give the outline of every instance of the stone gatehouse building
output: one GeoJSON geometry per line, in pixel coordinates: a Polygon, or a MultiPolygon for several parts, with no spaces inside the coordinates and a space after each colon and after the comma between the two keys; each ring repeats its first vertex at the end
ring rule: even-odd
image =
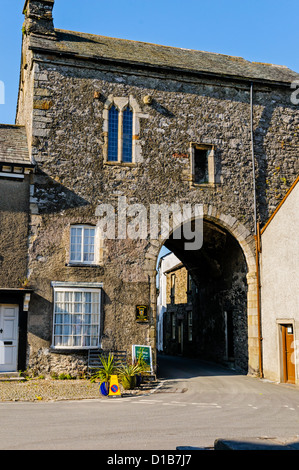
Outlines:
{"type": "MultiPolygon", "coordinates": [[[[22,316],[22,341],[17,342],[18,361],[16,368],[24,367],[42,373],[61,370],[73,372],[86,369],[89,348],[126,350],[129,354],[133,344],[152,346],[153,361],[156,365],[156,264],[161,247],[165,245],[184,263],[198,287],[205,330],[200,356],[221,356],[223,345],[222,336],[223,312],[231,312],[233,324],[238,325],[243,350],[237,365],[252,375],[260,372],[261,349],[259,297],[257,287],[256,240],[257,227],[264,225],[298,174],[299,115],[297,106],[291,102],[291,84],[299,75],[285,67],[246,61],[242,58],[54,29],[52,12],[55,0],[26,0],[24,7],[22,54],[16,125],[26,133],[30,172],[23,184],[28,184],[27,203],[23,202],[26,217],[19,222],[25,227],[22,241],[23,255],[14,267],[16,275],[8,280],[5,269],[0,273],[1,309],[6,305],[18,306],[20,294],[18,279],[27,274],[30,299],[27,310],[15,313],[22,316]],[[196,229],[194,207],[202,214],[203,244],[199,250],[186,249],[187,232],[179,239],[171,229],[167,234],[148,219],[152,209],[172,208],[174,204],[178,210],[191,209],[184,219],[191,231],[196,229]],[[147,305],[147,321],[136,321],[137,305],[147,305]]],[[[8,253],[6,236],[0,249],[4,265],[8,253]]],[[[171,227],[180,226],[179,217],[171,212],[171,227]]]]}

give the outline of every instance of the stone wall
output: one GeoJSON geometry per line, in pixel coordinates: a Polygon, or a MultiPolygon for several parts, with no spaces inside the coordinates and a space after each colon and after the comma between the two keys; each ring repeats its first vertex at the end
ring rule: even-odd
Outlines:
{"type": "Polygon", "coordinates": [[[23,280],[27,277],[27,246],[28,228],[29,206],[28,202],[29,198],[29,176],[26,175],[24,180],[18,181],[12,179],[10,180],[0,179],[0,205],[1,209],[0,214],[0,286],[3,288],[21,288],[23,280]]]}
{"type": "Polygon", "coordinates": [[[166,296],[167,304],[171,302],[171,279],[173,275],[175,278],[175,292],[173,298],[173,303],[176,304],[183,303],[187,303],[188,299],[187,300],[188,278],[188,273],[187,269],[183,265],[183,267],[174,270],[167,273],[166,296]]]}

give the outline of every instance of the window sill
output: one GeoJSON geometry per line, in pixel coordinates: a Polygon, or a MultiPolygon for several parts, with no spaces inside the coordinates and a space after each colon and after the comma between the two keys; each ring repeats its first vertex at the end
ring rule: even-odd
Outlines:
{"type": "Polygon", "coordinates": [[[88,352],[89,349],[95,349],[99,348],[99,346],[85,347],[58,347],[50,346],[49,350],[50,350],[51,353],[63,354],[67,353],[80,352],[88,352]]]}
{"type": "Polygon", "coordinates": [[[123,166],[132,167],[136,167],[137,165],[137,163],[133,162],[115,162],[105,161],[104,164],[106,166],[120,166],[125,167],[123,166]]]}
{"type": "Polygon", "coordinates": [[[81,267],[94,268],[98,268],[103,266],[99,264],[97,264],[79,263],[66,263],[65,266],[68,267],[81,267]]]}
{"type": "Polygon", "coordinates": [[[192,187],[197,188],[207,188],[216,187],[216,183],[214,182],[200,183],[196,183],[192,182],[191,185],[192,187]]]}

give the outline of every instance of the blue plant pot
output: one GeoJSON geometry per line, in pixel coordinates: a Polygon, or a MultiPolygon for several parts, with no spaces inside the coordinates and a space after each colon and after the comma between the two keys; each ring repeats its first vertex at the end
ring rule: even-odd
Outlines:
{"type": "Polygon", "coordinates": [[[99,389],[101,394],[104,396],[107,396],[109,392],[109,383],[107,382],[102,382],[100,385],[99,389]]]}

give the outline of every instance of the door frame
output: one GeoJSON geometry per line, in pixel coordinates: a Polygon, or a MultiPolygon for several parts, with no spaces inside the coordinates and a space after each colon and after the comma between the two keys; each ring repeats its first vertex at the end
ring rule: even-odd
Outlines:
{"type": "Polygon", "coordinates": [[[15,354],[14,362],[16,367],[12,369],[14,370],[6,370],[0,372],[15,372],[18,370],[19,342],[19,318],[20,312],[19,305],[16,303],[0,303],[0,313],[1,315],[1,310],[5,308],[12,308],[16,309],[16,336],[14,340],[16,349],[15,354]]]}

